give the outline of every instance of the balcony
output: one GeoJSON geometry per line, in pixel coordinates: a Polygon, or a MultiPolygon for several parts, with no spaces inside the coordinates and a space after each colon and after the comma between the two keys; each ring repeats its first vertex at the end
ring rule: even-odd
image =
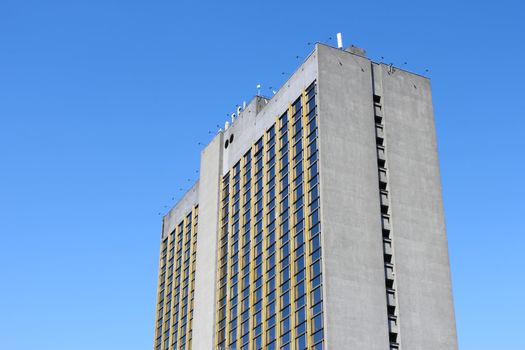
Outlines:
{"type": "Polygon", "coordinates": [[[380,168],[379,171],[379,179],[380,187],[383,189],[385,189],[387,185],[387,181],[388,182],[386,169],[382,168],[380,168]]]}
{"type": "Polygon", "coordinates": [[[383,146],[379,145],[377,147],[377,158],[378,166],[381,168],[386,168],[386,156],[385,149],[383,146]]]}
{"type": "Polygon", "coordinates": [[[382,145],[384,140],[384,130],[382,125],[380,125],[376,124],[376,137],[377,143],[382,145]]]}
{"type": "Polygon", "coordinates": [[[392,243],[390,239],[384,239],[383,243],[384,247],[384,254],[386,255],[393,256],[392,243]]]}
{"type": "Polygon", "coordinates": [[[380,203],[382,208],[381,208],[383,213],[387,213],[389,205],[389,201],[388,192],[383,190],[380,193],[380,203]]]}
{"type": "Polygon", "coordinates": [[[389,231],[391,230],[390,217],[387,215],[382,215],[382,224],[383,230],[387,230],[389,231]]]}
{"type": "Polygon", "coordinates": [[[385,264],[385,277],[387,281],[394,281],[394,269],[392,264],[385,264]]]}
{"type": "Polygon", "coordinates": [[[395,291],[393,290],[387,290],[387,305],[391,307],[395,307],[396,305],[396,300],[395,291]]]}
{"type": "Polygon", "coordinates": [[[380,105],[376,104],[374,106],[374,112],[375,116],[380,117],[382,117],[383,116],[382,111],[382,109],[380,105]]]}
{"type": "Polygon", "coordinates": [[[390,333],[395,333],[395,334],[399,333],[399,331],[397,321],[397,317],[395,316],[389,316],[389,329],[390,333]]]}

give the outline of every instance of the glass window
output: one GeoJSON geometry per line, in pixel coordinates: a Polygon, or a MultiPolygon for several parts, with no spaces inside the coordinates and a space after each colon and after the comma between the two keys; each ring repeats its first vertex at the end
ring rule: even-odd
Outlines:
{"type": "Polygon", "coordinates": [[[304,334],[296,338],[296,349],[298,350],[302,350],[307,349],[306,340],[306,335],[304,334]]]}
{"type": "Polygon", "coordinates": [[[312,332],[316,332],[323,328],[323,315],[324,314],[320,313],[313,318],[312,327],[312,332]]]}
{"type": "Polygon", "coordinates": [[[311,271],[312,277],[310,278],[313,278],[321,274],[321,259],[318,260],[312,264],[311,271]]]}
{"type": "Polygon", "coordinates": [[[312,305],[314,305],[322,300],[322,289],[323,288],[319,287],[317,288],[311,292],[311,301],[312,305]]]}
{"type": "Polygon", "coordinates": [[[323,338],[323,331],[322,329],[320,330],[315,333],[314,332],[313,339],[314,343],[316,343],[322,340],[323,338]]]}
{"type": "Polygon", "coordinates": [[[281,334],[288,333],[286,332],[290,331],[290,320],[289,318],[285,318],[282,322],[281,320],[281,334]]]}
{"type": "Polygon", "coordinates": [[[296,311],[296,324],[299,324],[305,321],[306,321],[306,308],[304,307],[296,311]]]}

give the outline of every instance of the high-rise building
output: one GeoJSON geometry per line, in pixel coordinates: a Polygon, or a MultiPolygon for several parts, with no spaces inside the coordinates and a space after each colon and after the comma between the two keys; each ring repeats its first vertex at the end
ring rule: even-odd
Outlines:
{"type": "Polygon", "coordinates": [[[257,96],[238,114],[234,122],[216,135],[201,153],[200,179],[163,219],[154,350],[183,349],[266,349],[457,350],[456,332],[430,84],[427,78],[392,66],[373,62],[355,47],[344,50],[317,44],[314,50],[271,99],[257,96]]]}

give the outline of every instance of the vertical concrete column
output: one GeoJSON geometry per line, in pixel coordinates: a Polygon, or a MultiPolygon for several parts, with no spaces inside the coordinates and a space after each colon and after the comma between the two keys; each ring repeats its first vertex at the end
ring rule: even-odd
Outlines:
{"type": "Polygon", "coordinates": [[[389,348],[382,237],[378,188],[378,177],[373,100],[371,65],[368,59],[318,44],[319,128],[320,153],[321,217],[325,326],[325,340],[327,350],[352,349],[384,350],[389,348]]]}
{"type": "Polygon", "coordinates": [[[199,201],[199,216],[196,263],[194,307],[192,344],[193,350],[207,350],[214,349],[215,321],[215,301],[217,262],[217,244],[219,217],[220,186],[222,165],[223,136],[221,132],[201,153],[199,201]]]}
{"type": "Polygon", "coordinates": [[[398,294],[401,346],[402,350],[457,350],[457,343],[454,312],[452,298],[448,252],[441,192],[441,187],[430,85],[427,78],[382,65],[383,110],[387,143],[386,153],[389,175],[389,183],[391,203],[391,222],[395,238],[396,280],[398,294]]]}

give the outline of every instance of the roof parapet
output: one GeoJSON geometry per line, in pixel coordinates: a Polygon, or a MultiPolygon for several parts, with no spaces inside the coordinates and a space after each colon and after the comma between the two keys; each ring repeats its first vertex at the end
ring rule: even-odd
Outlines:
{"type": "Polygon", "coordinates": [[[366,54],[366,52],[364,49],[357,47],[353,45],[352,45],[345,49],[345,51],[346,51],[353,54],[363,57],[367,58],[366,54]]]}

